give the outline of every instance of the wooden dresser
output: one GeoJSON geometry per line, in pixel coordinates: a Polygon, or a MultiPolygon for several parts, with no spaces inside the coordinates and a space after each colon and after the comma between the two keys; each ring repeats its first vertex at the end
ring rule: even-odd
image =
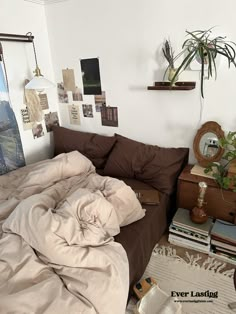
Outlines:
{"type": "Polygon", "coordinates": [[[180,175],[178,179],[177,198],[177,206],[183,208],[188,209],[192,209],[197,203],[198,194],[199,190],[198,183],[202,181],[206,182],[208,186],[205,197],[206,204],[205,207],[209,216],[215,218],[221,219],[226,221],[231,222],[236,224],[236,193],[231,190],[224,190],[220,189],[216,182],[212,179],[196,175],[191,175],[190,171],[193,165],[187,165],[184,169],[180,175]]]}

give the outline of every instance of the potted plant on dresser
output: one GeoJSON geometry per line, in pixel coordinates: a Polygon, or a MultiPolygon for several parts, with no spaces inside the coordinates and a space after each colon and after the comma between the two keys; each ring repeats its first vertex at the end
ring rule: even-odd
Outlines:
{"type": "Polygon", "coordinates": [[[220,163],[213,162],[208,165],[209,166],[205,168],[204,172],[207,173],[211,173],[213,177],[221,188],[226,189],[232,189],[235,193],[236,191],[236,132],[231,132],[231,131],[224,137],[219,139],[219,144],[224,150],[224,154],[222,158],[222,162],[220,163]]]}

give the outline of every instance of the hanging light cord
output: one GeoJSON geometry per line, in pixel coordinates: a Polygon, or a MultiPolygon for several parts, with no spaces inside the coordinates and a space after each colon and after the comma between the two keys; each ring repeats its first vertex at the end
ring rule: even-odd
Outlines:
{"type": "Polygon", "coordinates": [[[32,32],[28,32],[26,35],[26,36],[30,36],[32,41],[34,53],[36,66],[36,76],[37,74],[38,69],[39,71],[39,75],[41,75],[38,65],[37,57],[36,52],[35,46],[32,34],[32,32]]]}

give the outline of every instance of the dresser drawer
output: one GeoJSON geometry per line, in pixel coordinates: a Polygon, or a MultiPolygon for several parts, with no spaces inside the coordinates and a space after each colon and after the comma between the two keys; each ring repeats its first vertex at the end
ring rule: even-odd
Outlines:
{"type": "Polygon", "coordinates": [[[201,181],[205,181],[208,186],[206,191],[205,198],[204,198],[206,202],[205,207],[208,215],[214,218],[221,219],[226,221],[231,222],[236,224],[236,193],[231,190],[224,190],[220,189],[213,179],[203,177],[190,174],[191,166],[192,165],[188,165],[183,171],[179,177],[178,181],[177,198],[177,206],[183,208],[191,210],[193,207],[197,205],[197,200],[199,192],[199,188],[198,183],[201,181]]]}
{"type": "MultiPolygon", "coordinates": [[[[206,203],[205,208],[209,216],[231,222],[234,222],[236,203],[236,195],[234,192],[224,191],[212,187],[208,187],[206,192],[205,199],[206,203]]],[[[197,205],[198,191],[199,191],[198,184],[184,181],[180,181],[179,184],[177,203],[178,207],[185,208],[190,210],[197,205]]]]}

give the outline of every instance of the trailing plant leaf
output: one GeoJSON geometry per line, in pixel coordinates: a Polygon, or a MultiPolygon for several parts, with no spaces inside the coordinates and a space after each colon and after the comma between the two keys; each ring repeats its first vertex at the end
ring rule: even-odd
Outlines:
{"type": "Polygon", "coordinates": [[[182,45],[182,49],[185,55],[185,56],[179,67],[178,67],[174,76],[172,79],[171,84],[173,84],[179,74],[187,68],[198,54],[200,60],[201,66],[200,70],[201,72],[200,78],[201,82],[201,96],[204,97],[204,71],[207,64],[208,68],[207,71],[208,79],[214,75],[217,79],[217,74],[216,59],[217,55],[221,55],[227,59],[229,68],[233,64],[236,68],[236,61],[235,63],[236,53],[235,48],[236,44],[234,42],[226,40],[226,37],[220,36],[214,37],[216,38],[211,38],[212,32],[212,28],[204,31],[200,30],[192,31],[186,31],[187,35],[187,38],[182,45]]]}
{"type": "Polygon", "coordinates": [[[205,168],[204,172],[207,173],[211,173],[213,177],[221,188],[226,189],[232,188],[235,193],[236,191],[236,175],[232,176],[227,176],[229,163],[235,160],[236,160],[236,132],[231,132],[231,131],[224,137],[219,139],[219,144],[224,150],[224,154],[222,158],[227,163],[221,164],[215,162],[209,163],[209,165],[205,168]]]}

